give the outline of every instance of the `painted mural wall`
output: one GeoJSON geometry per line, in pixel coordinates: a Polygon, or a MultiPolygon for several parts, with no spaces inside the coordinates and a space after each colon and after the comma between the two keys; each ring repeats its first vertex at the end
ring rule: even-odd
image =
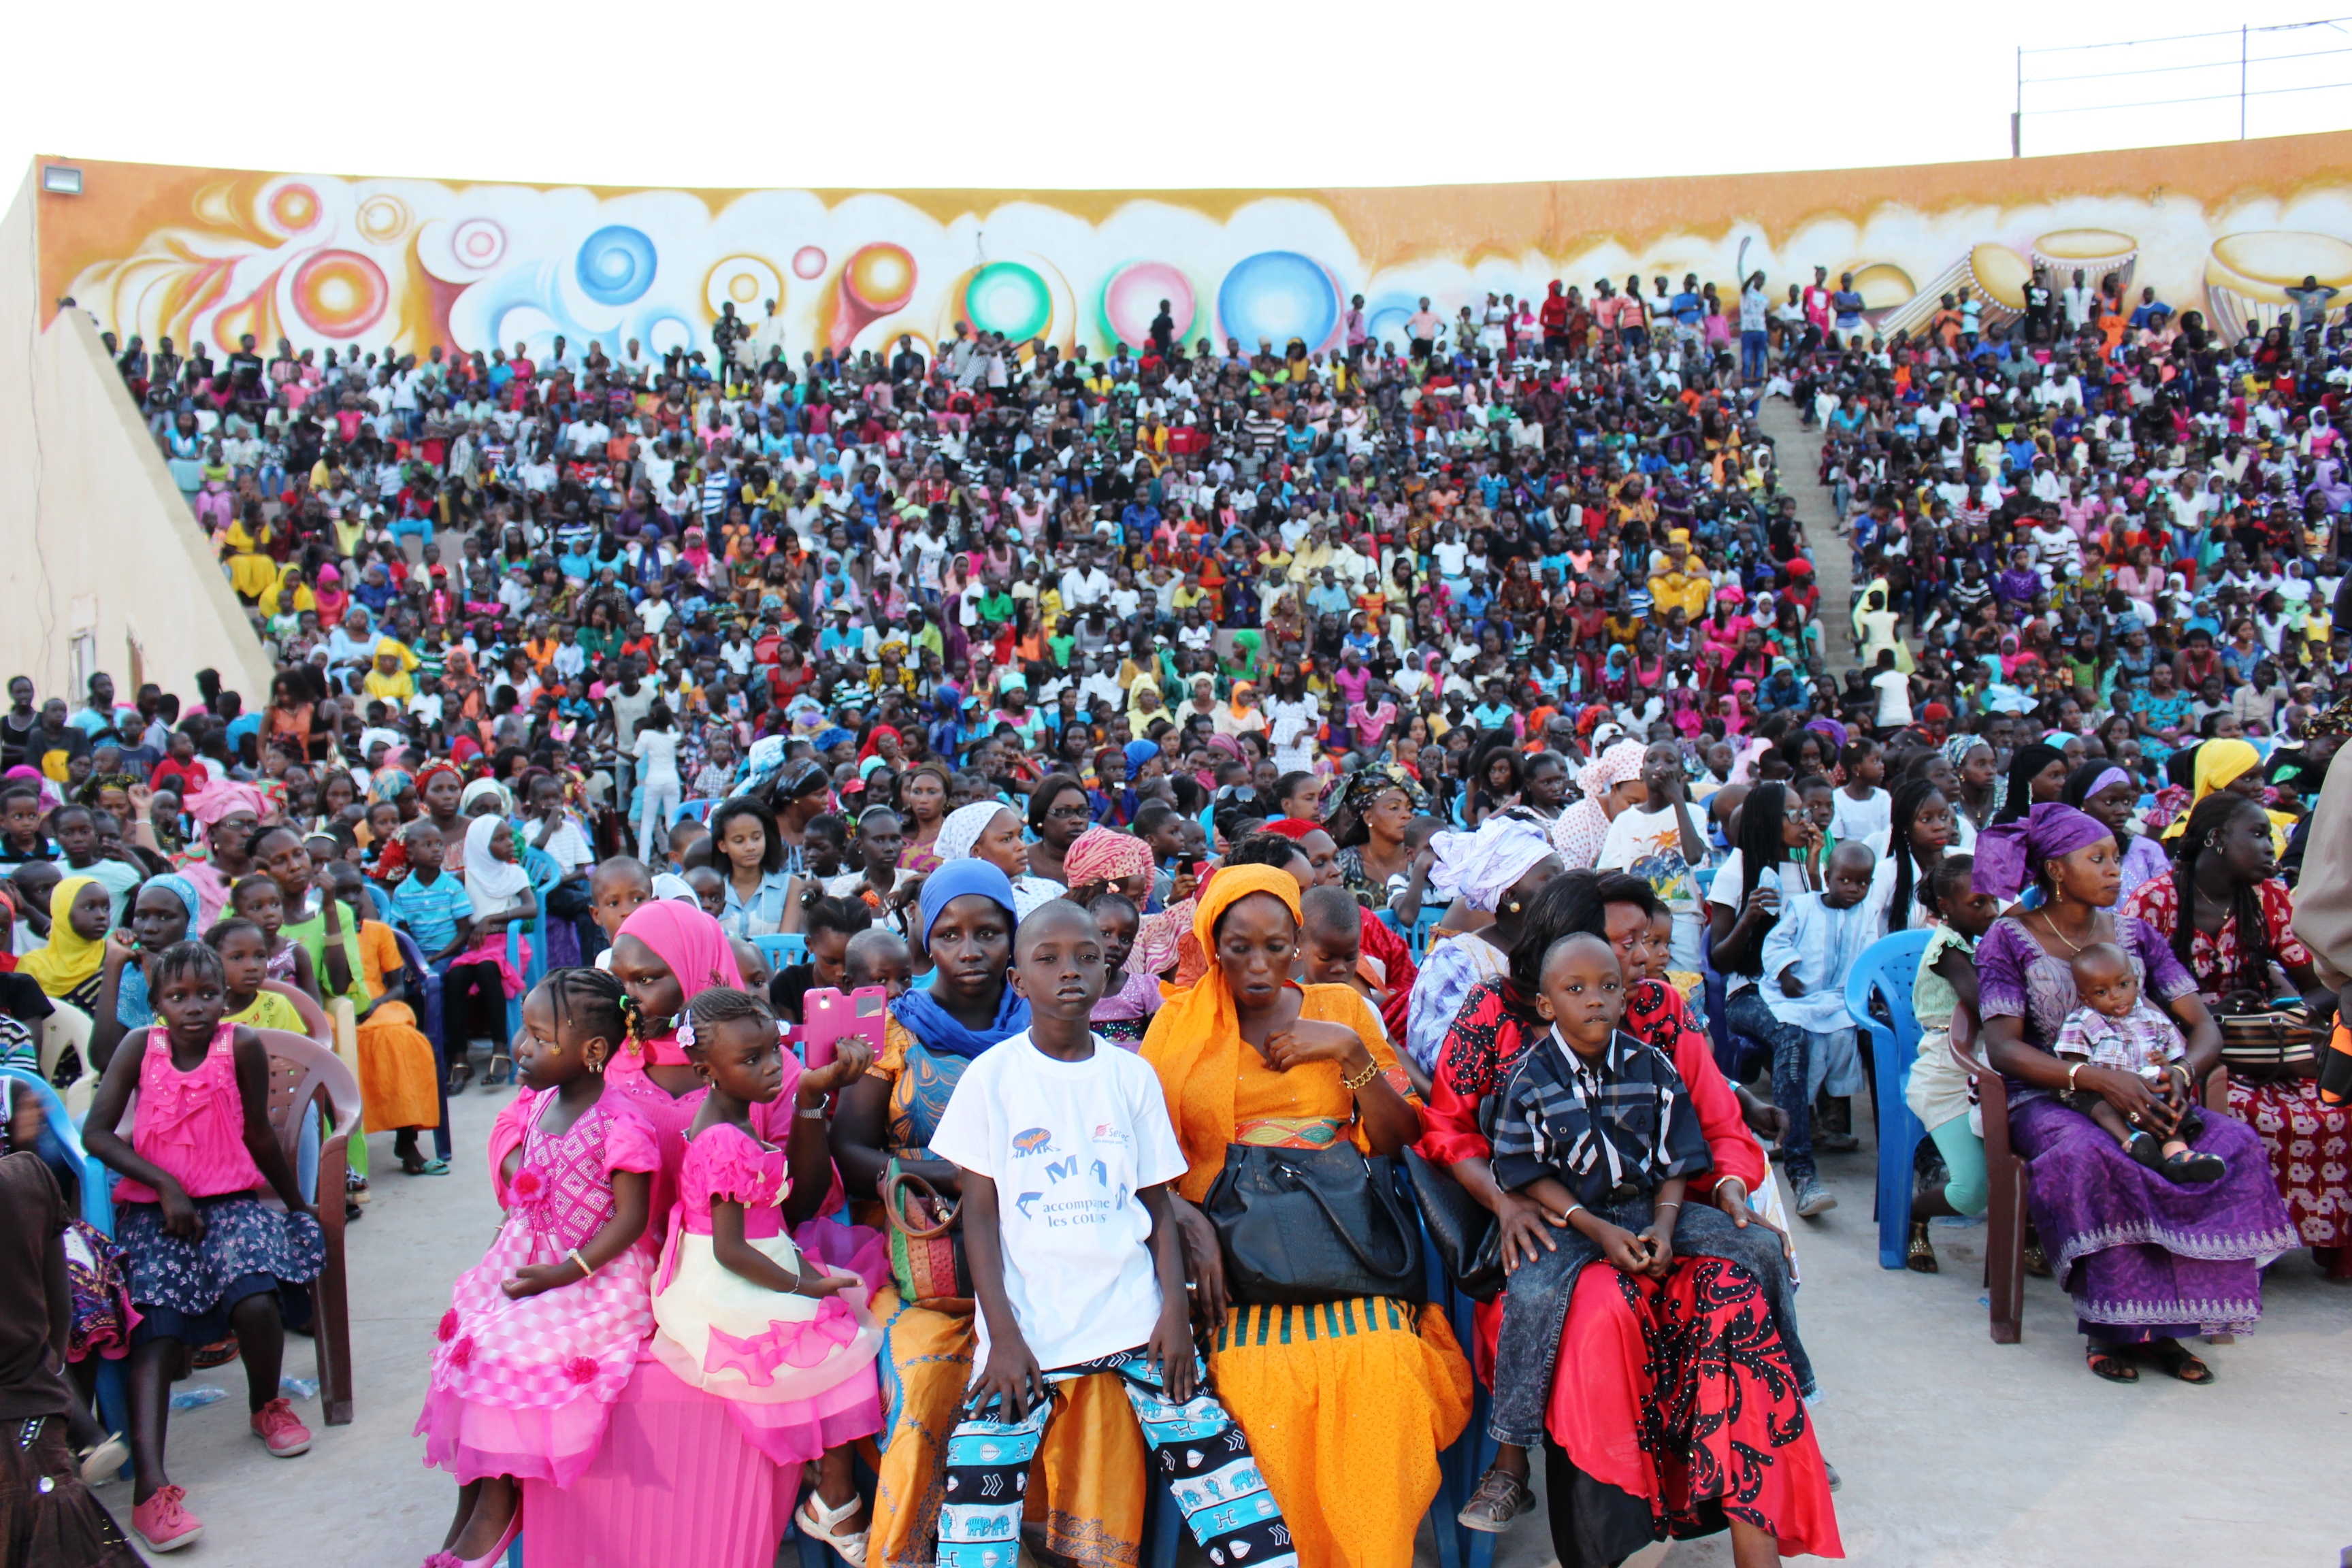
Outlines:
{"type": "Polygon", "coordinates": [[[1422,295],[1446,317],[1493,291],[1540,298],[1548,282],[1695,272],[1730,294],[1747,271],[1765,270],[1777,295],[1819,265],[1853,272],[1880,331],[1923,324],[1941,293],[1969,286],[1996,318],[2018,310],[2032,265],[2115,274],[2231,329],[2273,321],[2304,275],[2352,289],[2352,133],[2042,159],[1793,174],[1335,191],[1126,193],[714,191],[542,187],[84,163],[84,194],[39,197],[44,297],[71,296],[115,333],[231,348],[241,333],[316,348],[545,348],[557,333],[577,345],[703,346],[725,301],[757,324],[774,300],[787,352],[937,342],[959,322],[1063,346],[1140,342],[1164,298],[1182,335],[1333,344],[1349,296],[1364,295],[1375,337],[1395,342],[1422,295]]]}

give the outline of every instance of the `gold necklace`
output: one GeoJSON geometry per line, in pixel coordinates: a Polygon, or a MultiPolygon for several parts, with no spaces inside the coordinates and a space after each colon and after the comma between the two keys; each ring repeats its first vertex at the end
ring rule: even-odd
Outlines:
{"type": "MultiPolygon", "coordinates": [[[[2074,942],[2059,929],[2053,911],[2046,908],[2042,911],[2046,924],[2052,935],[2067,944],[2074,954],[2078,955],[2084,951],[2084,946],[2074,942]]],[[[2095,911],[2092,917],[2093,925],[2095,926],[2096,918],[2095,911]]]]}

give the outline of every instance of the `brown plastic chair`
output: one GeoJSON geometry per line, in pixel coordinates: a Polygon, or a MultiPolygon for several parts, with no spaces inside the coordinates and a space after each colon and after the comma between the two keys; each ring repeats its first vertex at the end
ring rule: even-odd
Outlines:
{"type": "MultiPolygon", "coordinates": [[[[1980,1105],[1990,1193],[1985,1271],[1990,1306],[1990,1336],[1995,1343],[2012,1344],[2021,1341],[2024,1243],[2027,1213],[2028,1163],[2011,1145],[2005,1082],[1975,1050],[1979,1026],[1972,1008],[1965,1001],[1955,1007],[1950,1025],[1951,1058],[1971,1079],[1980,1105]]],[[[2205,1081],[2205,1105],[2210,1114],[2229,1115],[2227,1067],[2216,1065],[2205,1081]]]]}
{"type": "Polygon", "coordinates": [[[325,1267],[312,1287],[314,1340],[323,1412],[328,1425],[348,1425],[354,1416],[345,1246],[344,1190],[348,1144],[362,1124],[362,1095],[355,1075],[330,1048],[285,1030],[257,1029],[270,1059],[269,1119],[289,1165],[297,1162],[305,1119],[323,1110],[326,1118],[319,1150],[315,1191],[325,1198],[316,1204],[325,1243],[325,1267]]]}
{"type": "Polygon", "coordinates": [[[298,986],[283,982],[265,979],[262,988],[288,998],[301,1016],[306,1033],[315,1042],[332,1051],[335,1038],[332,1022],[319,1004],[298,986]]]}

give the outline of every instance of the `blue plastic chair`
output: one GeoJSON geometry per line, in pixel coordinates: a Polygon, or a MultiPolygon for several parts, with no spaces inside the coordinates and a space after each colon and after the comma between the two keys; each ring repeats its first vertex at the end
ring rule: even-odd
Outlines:
{"type": "Polygon", "coordinates": [[[682,801],[671,813],[668,825],[673,827],[682,821],[690,818],[698,823],[707,823],[710,812],[718,803],[708,798],[682,801]]]}
{"type": "Polygon", "coordinates": [[[1906,1090],[1922,1032],[1912,1009],[1912,993],[1920,960],[1931,935],[1927,931],[1906,931],[1885,937],[1865,950],[1847,977],[1844,1005],[1857,1029],[1874,1034],[1872,1059],[1878,1138],[1875,1213],[1879,1227],[1879,1258],[1885,1269],[1904,1268],[1910,1221],[1914,1154],[1926,1131],[1907,1104],[1906,1090]],[[1872,1015],[1873,994],[1881,999],[1893,1028],[1872,1015]]]}
{"type": "MultiPolygon", "coordinates": [[[[111,1239],[115,1225],[111,1191],[115,1173],[86,1152],[79,1133],[58,1092],[37,1073],[18,1068],[0,1068],[0,1077],[7,1078],[12,1094],[33,1094],[43,1106],[47,1125],[41,1148],[44,1153],[58,1152],[76,1175],[82,1220],[111,1239]]],[[[97,1386],[100,1418],[110,1432],[128,1432],[129,1421],[124,1362],[100,1359],[97,1386]]]]}
{"type": "Polygon", "coordinates": [[[542,850],[533,847],[526,851],[522,860],[535,893],[536,912],[529,932],[531,944],[530,962],[523,973],[526,989],[536,985],[548,972],[548,899],[562,879],[562,868],[542,850]]]}
{"type": "Polygon", "coordinates": [[[440,1118],[435,1129],[436,1156],[446,1160],[450,1155],[447,1108],[447,1057],[444,1036],[443,978],[428,965],[414,939],[405,930],[395,927],[394,931],[406,977],[415,999],[420,1029],[432,1046],[436,1064],[436,1094],[440,1118]]]}
{"type": "Polygon", "coordinates": [[[773,971],[807,962],[808,951],[804,933],[773,933],[749,938],[773,971]]]}

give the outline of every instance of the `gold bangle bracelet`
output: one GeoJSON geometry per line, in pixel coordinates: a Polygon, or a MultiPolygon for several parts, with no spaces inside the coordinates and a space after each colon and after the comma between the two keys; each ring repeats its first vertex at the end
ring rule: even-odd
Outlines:
{"type": "Polygon", "coordinates": [[[595,1270],[585,1259],[577,1247],[570,1249],[567,1255],[583,1271],[583,1279],[592,1277],[595,1270]]]}

